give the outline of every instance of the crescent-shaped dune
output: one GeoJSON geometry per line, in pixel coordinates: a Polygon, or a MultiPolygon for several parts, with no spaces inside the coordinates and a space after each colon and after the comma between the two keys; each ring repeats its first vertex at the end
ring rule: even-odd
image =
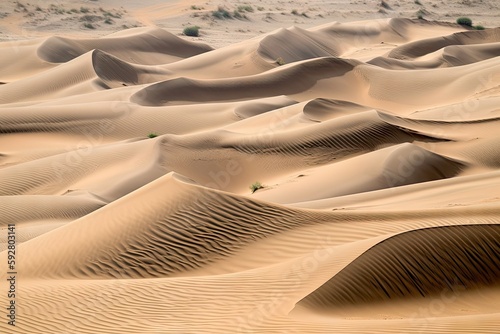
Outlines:
{"type": "Polygon", "coordinates": [[[496,251],[499,247],[500,227],[496,225],[459,225],[410,231],[385,240],[368,250],[319,288],[296,304],[314,308],[341,308],[347,305],[370,303],[379,303],[389,300],[418,297],[425,298],[449,288],[452,292],[459,290],[469,290],[498,285],[500,272],[500,257],[496,251]]]}
{"type": "Polygon", "coordinates": [[[138,29],[132,33],[120,37],[112,36],[100,39],[71,39],[60,37],[53,37],[49,38],[39,45],[37,51],[37,55],[43,60],[54,63],[65,63],[94,49],[98,49],[111,54],[126,61],[147,65],[160,64],[164,64],[168,62],[190,57],[205,52],[212,50],[210,46],[199,43],[194,43],[186,41],[162,29],[156,28],[154,29],[138,29]]]}

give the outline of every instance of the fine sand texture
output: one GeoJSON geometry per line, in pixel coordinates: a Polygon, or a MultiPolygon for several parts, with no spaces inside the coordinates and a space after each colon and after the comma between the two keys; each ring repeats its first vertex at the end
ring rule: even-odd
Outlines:
{"type": "MultiPolygon", "coordinates": [[[[500,333],[500,27],[478,30],[453,23],[404,18],[383,18],[368,21],[326,22],[310,28],[289,25],[225,46],[183,37],[157,26],[138,27],[100,36],[49,36],[0,42],[0,268],[1,332],[18,334],[203,333],[500,333]],[[8,228],[16,227],[15,299],[8,297],[8,228]],[[9,325],[6,308],[13,299],[16,305],[15,326],[9,325]]],[[[184,7],[154,6],[132,10],[139,22],[181,12],[184,7]]]]}

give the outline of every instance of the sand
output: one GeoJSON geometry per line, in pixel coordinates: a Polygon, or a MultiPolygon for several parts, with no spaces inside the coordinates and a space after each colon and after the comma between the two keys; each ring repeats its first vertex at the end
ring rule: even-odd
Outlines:
{"type": "MultiPolygon", "coordinates": [[[[0,283],[2,312],[1,333],[445,333],[499,333],[500,321],[500,107],[500,34],[494,3],[485,1],[476,7],[450,1],[450,8],[484,14],[475,22],[490,25],[482,31],[443,20],[444,3],[354,3],[333,15],[333,11],[346,3],[262,3],[263,10],[241,11],[248,18],[220,20],[209,17],[218,4],[210,2],[130,2],[124,9],[119,2],[88,2],[85,6],[115,20],[109,28],[99,21],[93,31],[71,30],[70,23],[55,25],[55,16],[68,17],[79,2],[60,2],[55,7],[36,1],[30,4],[5,3],[0,46],[0,283]],[[178,30],[167,27],[187,18],[204,23],[200,38],[180,36],[178,30]],[[45,14],[50,24],[31,30],[20,19],[45,14]],[[9,268],[8,230],[15,226],[15,267],[9,268]],[[429,8],[428,20],[404,17],[412,8],[429,8]],[[15,327],[8,323],[7,309],[15,301],[15,327]],[[11,276],[15,276],[15,298],[9,295],[11,276]],[[219,34],[220,29],[243,29],[242,33],[219,34]],[[131,25],[136,22],[137,28],[121,29],[116,24],[131,25]]],[[[229,9],[243,4],[223,3],[229,9]]]]}

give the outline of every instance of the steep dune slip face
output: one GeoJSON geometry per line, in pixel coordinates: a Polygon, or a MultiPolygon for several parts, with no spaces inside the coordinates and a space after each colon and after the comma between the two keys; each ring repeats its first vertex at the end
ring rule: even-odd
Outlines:
{"type": "Polygon", "coordinates": [[[99,38],[78,39],[60,36],[0,45],[0,133],[0,286],[2,309],[15,304],[15,310],[1,317],[0,332],[19,334],[98,333],[497,333],[500,326],[500,82],[500,27],[477,31],[463,26],[422,20],[392,19],[366,22],[333,23],[309,29],[290,27],[220,49],[179,37],[159,28],[138,28],[99,38]],[[15,267],[3,271],[11,257],[15,233],[15,267]]]}
{"type": "Polygon", "coordinates": [[[453,293],[499,285],[500,257],[497,251],[499,246],[500,229],[499,225],[460,225],[462,226],[444,227],[412,231],[393,237],[368,250],[321,287],[297,304],[320,309],[352,307],[357,304],[374,304],[389,300],[423,298],[448,290],[453,293]]]}

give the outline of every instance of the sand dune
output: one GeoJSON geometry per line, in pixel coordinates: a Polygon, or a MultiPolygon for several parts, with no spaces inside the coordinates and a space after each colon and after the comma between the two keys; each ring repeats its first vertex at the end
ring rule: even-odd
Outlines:
{"type": "Polygon", "coordinates": [[[391,187],[431,181],[454,176],[460,172],[462,166],[459,162],[451,161],[442,157],[410,144],[404,144],[393,147],[383,149],[341,162],[334,163],[325,167],[320,167],[310,171],[307,177],[302,177],[291,183],[286,182],[282,185],[278,184],[275,189],[270,189],[257,193],[255,197],[288,204],[342,196],[357,193],[367,192],[391,187]],[[418,163],[418,168],[412,167],[410,161],[418,163]],[[353,180],[347,184],[342,184],[345,178],[353,180]],[[306,184],[313,187],[313,191],[306,190],[306,184]],[[403,173],[405,177],[398,176],[403,173]]]}
{"type": "Polygon", "coordinates": [[[125,61],[146,65],[163,64],[212,50],[209,46],[199,43],[188,42],[162,29],[136,29],[131,31],[126,35],[120,35],[118,38],[112,35],[105,38],[84,40],[80,39],[76,40],[69,40],[65,38],[57,37],[53,37],[46,40],[38,47],[37,52],[38,56],[44,60],[54,63],[60,63],[67,62],[85,53],[94,49],[98,49],[111,54],[125,61]]]}
{"type": "Polygon", "coordinates": [[[461,45],[472,45],[498,42],[500,31],[499,27],[482,31],[471,31],[455,33],[449,36],[437,37],[416,41],[400,46],[389,52],[388,58],[405,59],[412,59],[424,56],[438,50],[442,49],[446,50],[446,46],[461,45]]]}
{"type": "MultiPolygon", "coordinates": [[[[217,49],[176,36],[158,27],[132,29],[98,38],[50,37],[0,44],[0,256],[2,269],[8,258],[7,226],[16,225],[16,327],[0,322],[2,333],[24,333],[498,333],[500,285],[500,156],[498,132],[500,117],[500,28],[476,30],[454,24],[406,19],[386,19],[346,23],[329,23],[313,28],[289,27],[268,32],[259,37],[217,49]]],[[[10,275],[4,269],[0,278],[5,282],[10,275]]],[[[171,7],[152,6],[149,10],[166,10],[171,7]]],[[[145,20],[146,11],[135,13],[145,20]]],[[[10,303],[2,291],[2,302],[10,303]]]]}
{"type": "Polygon", "coordinates": [[[8,82],[18,80],[21,76],[29,76],[60,63],[65,63],[93,50],[97,49],[117,57],[126,62],[147,65],[158,65],[173,62],[212,50],[210,46],[200,43],[188,42],[164,30],[156,28],[138,28],[128,30],[123,34],[115,34],[99,39],[75,39],[64,37],[54,36],[44,40],[24,41],[4,43],[0,52],[3,62],[9,66],[2,66],[0,73],[0,81],[8,82]]]}
{"type": "Polygon", "coordinates": [[[432,294],[437,294],[448,288],[452,293],[456,290],[470,290],[498,284],[499,258],[495,252],[500,230],[498,225],[477,225],[473,226],[461,225],[411,231],[388,239],[367,251],[318,289],[297,304],[315,308],[342,308],[345,304],[373,303],[408,297],[426,297],[432,294]]]}
{"type": "Polygon", "coordinates": [[[389,57],[377,57],[367,62],[388,69],[414,69],[419,68],[424,69],[465,65],[496,57],[499,53],[500,44],[496,43],[486,43],[484,44],[460,45],[454,45],[446,46],[433,53],[427,54],[423,58],[422,60],[402,60],[389,57]]]}

